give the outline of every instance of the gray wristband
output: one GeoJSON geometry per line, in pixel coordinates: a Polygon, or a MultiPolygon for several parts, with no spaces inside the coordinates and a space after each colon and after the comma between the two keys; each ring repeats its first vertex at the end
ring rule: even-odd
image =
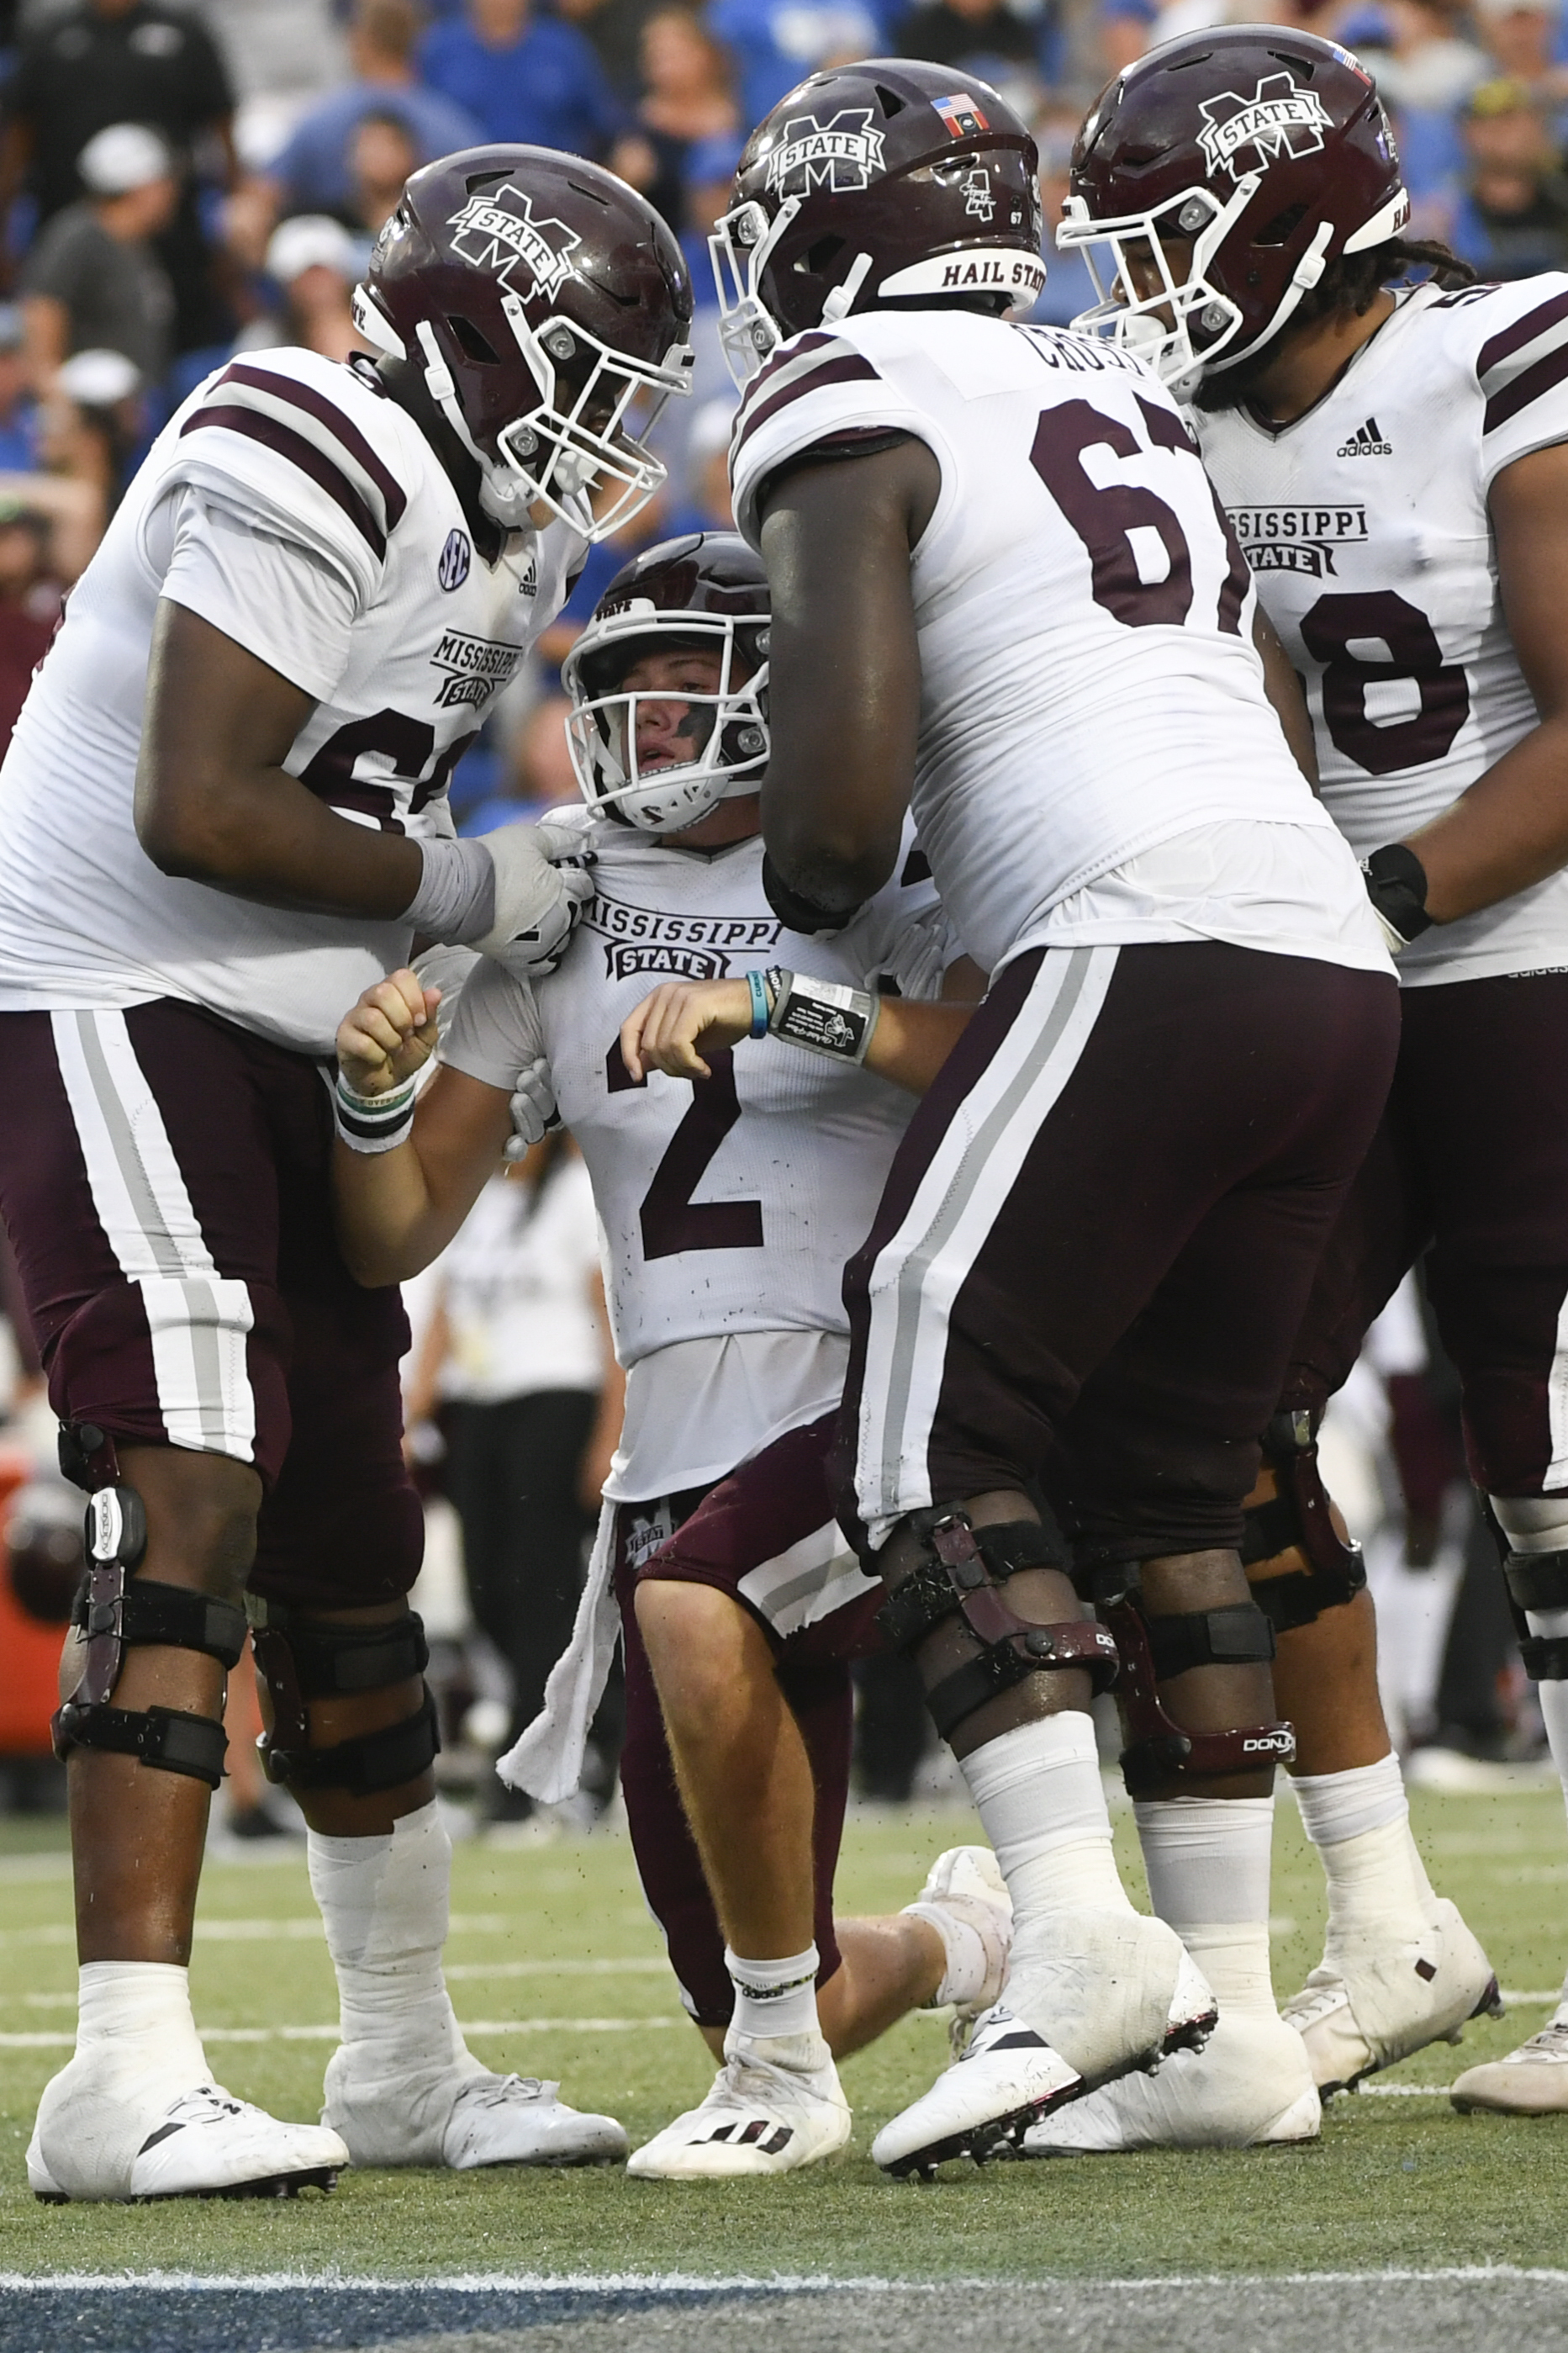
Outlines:
{"type": "Polygon", "coordinates": [[[495,921],[495,866],[489,853],[479,840],[426,838],[419,844],[424,862],[420,885],[403,916],[422,937],[445,944],[467,944],[485,935],[495,921]]]}
{"type": "Polygon", "coordinates": [[[767,1028],[773,1036],[803,1049],[863,1065],[879,1014],[879,999],[871,993],[774,967],[765,976],[774,997],[767,1028]]]}

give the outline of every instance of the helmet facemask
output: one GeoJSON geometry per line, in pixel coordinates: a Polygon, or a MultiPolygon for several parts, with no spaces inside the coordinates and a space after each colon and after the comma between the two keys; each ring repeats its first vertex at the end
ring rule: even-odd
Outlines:
{"type": "Polygon", "coordinates": [[[658,611],[648,599],[634,599],[628,607],[589,625],[563,666],[563,681],[573,705],[567,723],[568,745],[580,788],[590,807],[605,811],[642,831],[678,834],[707,816],[725,798],[757,792],[769,756],[767,623],[728,615],[658,611]],[[710,649],[719,658],[718,682],[707,691],[680,686],[627,689],[617,682],[647,653],[689,651],[710,649]],[[692,756],[645,768],[638,749],[639,719],[650,705],[685,705],[685,718],[662,746],[685,740],[692,756]]]}
{"type": "MultiPolygon", "coordinates": [[[[1091,218],[1084,197],[1069,195],[1055,238],[1060,249],[1081,248],[1100,301],[1071,322],[1076,331],[1104,335],[1150,367],[1177,398],[1191,398],[1202,378],[1237,368],[1276,338],[1324,273],[1335,227],[1327,219],[1319,224],[1263,329],[1238,345],[1246,313],[1221,284],[1215,266],[1261,185],[1261,174],[1243,174],[1226,201],[1199,182],[1145,212],[1108,218],[1091,218]],[[1189,264],[1181,276],[1167,247],[1169,237],[1191,247],[1189,264]],[[1160,282],[1142,297],[1135,292],[1138,276],[1152,263],[1160,282]],[[1109,266],[1096,258],[1096,245],[1109,248],[1109,266]]],[[[1342,241],[1347,255],[1373,247],[1395,233],[1408,216],[1408,199],[1402,191],[1385,208],[1342,241]]]]}
{"type": "Polygon", "coordinates": [[[742,391],[786,335],[766,307],[759,291],[762,274],[773,249],[801,208],[800,196],[784,198],[771,222],[764,206],[755,200],[744,201],[719,218],[708,241],[718,301],[720,342],[733,382],[742,391]]]}
{"type": "MultiPolygon", "coordinates": [[[[689,393],[695,355],[689,343],[673,343],[661,363],[644,362],[612,348],[575,321],[554,315],[534,331],[518,297],[508,292],[501,299],[502,310],[540,394],[539,405],[497,429],[493,455],[474,436],[431,324],[422,321],[417,327],[427,390],[480,470],[482,506],[506,529],[523,530],[538,504],[594,543],[610,537],[634,519],[664,485],[668,470],[644,441],[671,395],[689,393]]],[[[361,312],[374,312],[374,303],[355,301],[356,322],[367,332],[361,312]]]]}
{"type": "Polygon", "coordinates": [[[1109,219],[1091,219],[1083,197],[1068,195],[1055,236],[1059,249],[1081,248],[1100,301],[1071,322],[1077,331],[1103,335],[1148,365],[1177,397],[1185,396],[1234,341],[1244,324],[1242,309],[1210,278],[1211,267],[1258,189],[1259,174],[1246,174],[1225,203],[1208,187],[1196,184],[1147,212],[1109,219]],[[1170,237],[1191,248],[1189,267],[1180,276],[1165,241],[1170,237]],[[1151,262],[1160,282],[1143,296],[1135,292],[1139,274],[1146,274],[1151,262]],[[1110,248],[1107,261],[1095,253],[1097,245],[1110,248]]]}

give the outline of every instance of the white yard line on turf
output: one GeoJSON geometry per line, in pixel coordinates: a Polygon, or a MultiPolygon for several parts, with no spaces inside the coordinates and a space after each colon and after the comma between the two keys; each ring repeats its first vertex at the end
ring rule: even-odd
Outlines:
{"type": "MultiPolygon", "coordinates": [[[[506,2021],[479,2020],[458,2022],[460,2031],[469,2036],[501,2036],[522,2032],[595,2033],[664,2031],[688,2022],[685,2018],[657,2014],[642,2018],[523,2018],[506,2021]]],[[[209,2027],[197,2030],[205,2042],[266,2043],[275,2041],[339,2041],[339,2025],[322,2023],[254,2027],[209,2027]]],[[[41,2031],[0,2033],[0,2051],[75,2046],[74,2031],[41,2031]]]]}
{"type": "MultiPolygon", "coordinates": [[[[321,1939],[324,1934],[319,1915],[294,1915],[277,1918],[198,1918],[196,1929],[197,1939],[209,1942],[321,1939]]],[[[448,1926],[450,1935],[518,1935],[526,1926],[525,1915],[453,1915],[448,1926]]],[[[26,1928],[0,1931],[0,1948],[73,1942],[75,1932],[68,1923],[54,1922],[26,1928]]],[[[656,1966],[645,1960],[592,1962],[568,1958],[553,1964],[537,1964],[575,1970],[637,1969],[656,1966]]]]}
{"type": "MultiPolygon", "coordinates": [[[[998,2284],[994,2278],[957,2275],[929,2280],[846,2274],[706,2275],[686,2273],[535,2274],[333,2275],[304,2271],[248,2274],[60,2272],[50,2275],[0,2271],[0,2294],[16,2291],[78,2294],[89,2291],[135,2289],[194,2295],[227,2291],[310,2293],[333,2295],[400,2289],[480,2295],[502,2293],[642,2291],[728,2293],[921,2292],[967,2286],[983,2290],[998,2284]]],[[[1042,2275],[1036,2284],[1043,2287],[1091,2285],[1097,2288],[1161,2295],[1172,2289],[1430,2282],[1522,2281],[1568,2284],[1568,2270],[1499,2264],[1278,2274],[1192,2274],[1085,2278],[1079,2275],[1042,2275]]]]}

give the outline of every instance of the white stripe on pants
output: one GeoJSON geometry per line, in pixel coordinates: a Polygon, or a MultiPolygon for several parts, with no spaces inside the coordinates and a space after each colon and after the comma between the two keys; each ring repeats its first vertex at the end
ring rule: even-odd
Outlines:
{"type": "Polygon", "coordinates": [[[138,1060],[121,1011],[55,1011],[50,1017],[58,1067],[79,1139],[98,1219],[124,1276],[141,1291],[147,1322],[161,1415],[171,1444],[253,1461],[257,1415],[247,1366],[246,1339],[255,1322],[247,1285],[217,1273],[153,1092],[138,1060]]]}
{"type": "Polygon", "coordinates": [[[1104,1004],[1120,951],[1108,947],[1048,951],[1006,1034],[963,1101],[930,1161],[906,1217],[874,1262],[869,1280],[867,1357],[858,1425],[857,1502],[874,1546],[880,1546],[900,1517],[932,1504],[928,1464],[929,1444],[942,1383],[952,1305],[1017,1179],[1036,1136],[1072,1076],[1104,1004]]]}

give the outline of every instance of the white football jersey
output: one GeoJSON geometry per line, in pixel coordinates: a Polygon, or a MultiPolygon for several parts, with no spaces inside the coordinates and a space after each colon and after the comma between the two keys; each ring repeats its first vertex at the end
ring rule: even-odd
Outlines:
{"type": "Polygon", "coordinates": [[[634,1087],[622,1062],[617,1032],[626,1017],[665,978],[723,978],[776,964],[865,988],[890,979],[905,996],[936,997],[944,963],[956,953],[922,858],[907,839],[900,871],[844,931],[818,941],[784,933],[763,893],[759,838],[709,854],[663,847],[623,827],[596,822],[591,832],[595,891],[561,967],[529,989],[482,961],[470,975],[442,1050],[443,1060],[498,1087],[540,1052],[547,1055],[559,1110],[588,1164],[605,1240],[607,1292],[617,1357],[630,1367],[654,1351],[689,1340],[761,1331],[847,1332],[840,1288],[843,1265],[868,1233],[889,1163],[915,1107],[913,1096],[863,1070],[765,1038],[713,1057],[713,1078],[695,1085],[658,1072],[634,1087]]]}
{"type": "Polygon", "coordinates": [[[911,808],[944,903],[971,955],[990,972],[1042,937],[1052,907],[1141,851],[1210,823],[1238,820],[1326,825],[1286,746],[1251,639],[1252,583],[1173,402],[1141,364],[1099,342],[1060,329],[1016,327],[969,313],[872,311],[786,343],[749,386],[733,430],[731,467],[739,526],[756,544],[758,494],[780,465],[821,443],[896,428],[925,440],[942,467],[942,495],[910,564],[922,676],[922,708],[911,808]]]}
{"type": "Polygon", "coordinates": [[[337,1022],[363,988],[407,959],[407,925],[269,907],[160,873],[137,843],[132,813],[149,649],[160,596],[185,606],[315,698],[317,707],[282,765],[351,821],[416,837],[451,829],[445,799],[451,770],[535,635],[557,612],[584,543],[563,526],[513,537],[493,568],[478,553],[454,488],[414,421],[363,372],[298,349],[247,355],[205,381],[159,436],[68,603],[63,627],[36,677],[0,776],[0,1009],[123,1007],[161,996],[193,1001],[297,1050],[329,1055],[337,1022]]]}
{"type": "MultiPolygon", "coordinates": [[[[1403,839],[1447,807],[1538,721],[1536,708],[1513,651],[1501,607],[1488,499],[1496,474],[1527,452],[1568,438],[1568,276],[1557,274],[1446,294],[1428,285],[1400,295],[1397,310],[1307,415],[1275,431],[1242,410],[1194,417],[1209,471],[1254,570],[1262,601],[1305,683],[1316,733],[1324,801],[1359,856],[1403,839]]],[[[1568,871],[1492,907],[1426,933],[1399,957],[1401,982],[1421,986],[1568,965],[1568,871]]]]}

